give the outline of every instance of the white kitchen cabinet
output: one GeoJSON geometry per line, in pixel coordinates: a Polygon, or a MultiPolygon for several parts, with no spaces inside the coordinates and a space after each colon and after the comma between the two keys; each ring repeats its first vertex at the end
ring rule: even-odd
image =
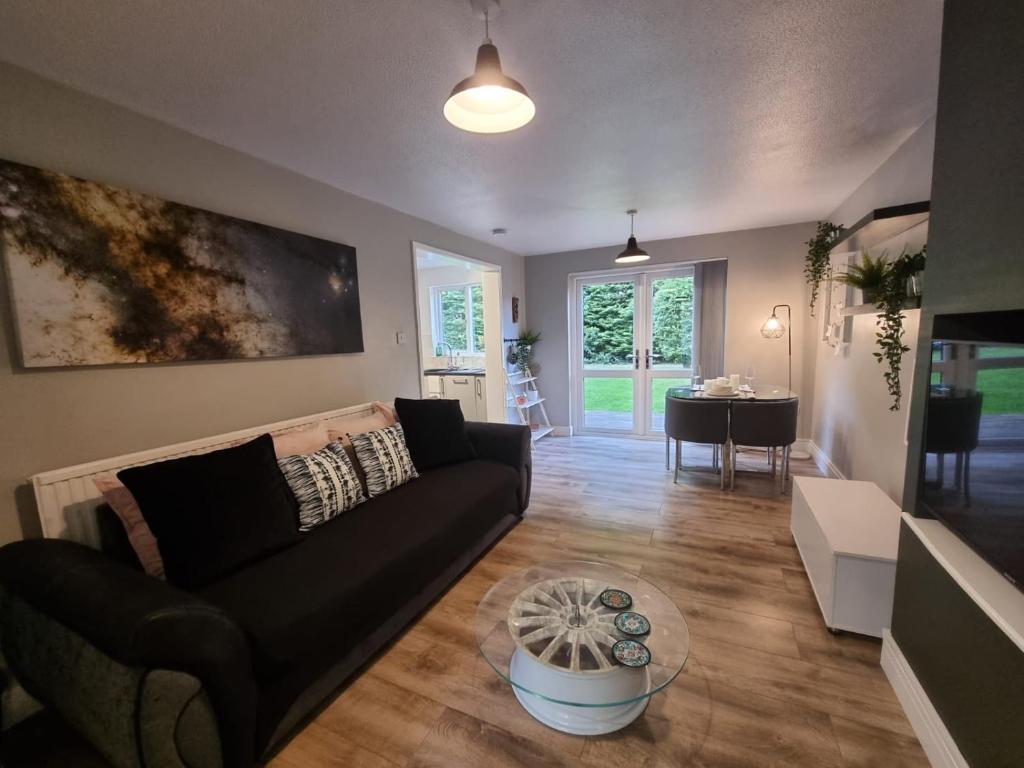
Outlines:
{"type": "Polygon", "coordinates": [[[488,420],[487,405],[486,378],[482,376],[476,376],[474,385],[475,399],[475,411],[472,417],[464,413],[467,419],[471,420],[484,422],[488,420]]]}
{"type": "Polygon", "coordinates": [[[476,381],[478,377],[467,375],[452,374],[444,376],[442,382],[442,396],[446,399],[453,399],[459,401],[465,420],[476,420],[476,381]]]}
{"type": "Polygon", "coordinates": [[[485,376],[462,374],[447,374],[449,375],[427,377],[429,395],[447,399],[458,400],[464,417],[467,421],[487,421],[487,404],[486,381],[485,376]]]}

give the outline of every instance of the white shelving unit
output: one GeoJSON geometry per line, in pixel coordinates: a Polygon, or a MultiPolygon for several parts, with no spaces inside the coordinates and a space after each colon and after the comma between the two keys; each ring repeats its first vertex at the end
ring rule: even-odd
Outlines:
{"type": "Polygon", "coordinates": [[[544,404],[545,399],[541,396],[537,385],[538,377],[533,375],[528,367],[523,370],[513,373],[505,371],[508,406],[516,409],[520,422],[530,428],[532,440],[536,441],[553,432],[544,404]],[[521,403],[519,397],[525,397],[526,401],[521,403]]]}

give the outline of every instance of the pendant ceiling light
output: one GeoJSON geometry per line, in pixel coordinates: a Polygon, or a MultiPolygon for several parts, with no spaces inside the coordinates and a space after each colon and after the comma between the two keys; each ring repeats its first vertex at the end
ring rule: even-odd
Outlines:
{"type": "Polygon", "coordinates": [[[638,246],[636,238],[633,232],[633,222],[634,218],[637,213],[637,209],[631,209],[626,212],[630,217],[630,235],[626,247],[614,260],[616,264],[624,264],[642,262],[650,259],[650,255],[638,246]]]}
{"type": "Polygon", "coordinates": [[[535,106],[521,83],[503,74],[497,48],[492,44],[489,35],[489,7],[484,6],[485,36],[483,44],[478,48],[475,71],[471,76],[458,83],[453,89],[443,108],[444,117],[456,127],[474,133],[501,133],[515,130],[529,123],[535,115],[535,106]]]}

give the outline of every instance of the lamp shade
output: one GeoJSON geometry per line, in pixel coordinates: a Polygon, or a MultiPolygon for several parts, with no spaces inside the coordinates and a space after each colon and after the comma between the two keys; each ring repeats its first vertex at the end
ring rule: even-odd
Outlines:
{"type": "Polygon", "coordinates": [[[765,322],[761,328],[761,335],[766,338],[781,338],[785,333],[785,326],[779,318],[773,313],[765,322]]]}
{"type": "Polygon", "coordinates": [[[461,129],[469,132],[489,134],[508,132],[524,126],[533,119],[536,109],[525,88],[519,82],[503,74],[497,48],[488,41],[478,48],[475,72],[471,76],[458,83],[453,89],[443,108],[443,114],[450,123],[461,129]]]}
{"type": "Polygon", "coordinates": [[[650,259],[650,255],[638,246],[635,236],[630,236],[628,240],[626,248],[614,259],[615,263],[623,264],[624,263],[635,263],[645,261],[650,259]]]}

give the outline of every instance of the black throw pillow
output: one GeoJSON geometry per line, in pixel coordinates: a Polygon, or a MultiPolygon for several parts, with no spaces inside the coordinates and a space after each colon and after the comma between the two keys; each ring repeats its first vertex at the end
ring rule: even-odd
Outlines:
{"type": "Polygon", "coordinates": [[[198,589],[232,572],[247,563],[299,541],[297,503],[278,465],[271,436],[265,434],[245,444],[200,455],[190,456],[123,470],[116,475],[137,500],[142,514],[156,538],[168,581],[184,589],[198,589]]]}
{"type": "Polygon", "coordinates": [[[396,398],[395,409],[405,435],[406,444],[415,468],[420,472],[434,467],[476,459],[476,453],[465,428],[465,420],[458,400],[432,399],[417,400],[396,398]]]}

